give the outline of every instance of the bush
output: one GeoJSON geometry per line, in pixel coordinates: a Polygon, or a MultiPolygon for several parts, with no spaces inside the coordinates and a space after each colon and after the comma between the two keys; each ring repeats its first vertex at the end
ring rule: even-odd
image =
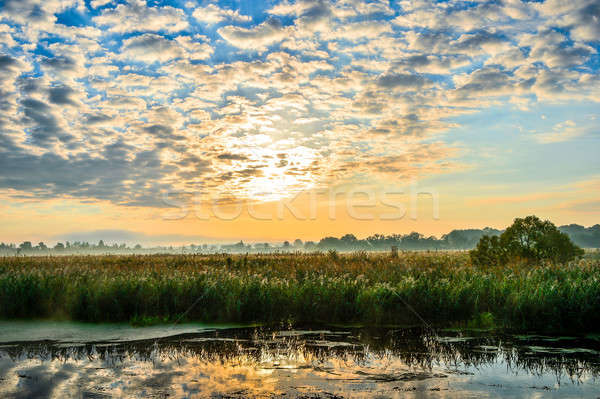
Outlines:
{"type": "Polygon", "coordinates": [[[584,251],[573,243],[567,235],[560,232],[556,226],[549,221],[543,221],[535,216],[529,216],[525,218],[519,218],[498,237],[485,236],[481,238],[476,248],[470,252],[471,259],[474,265],[487,266],[504,264],[509,261],[521,259],[531,262],[550,261],[558,263],[564,263],[583,256],[584,251]]]}

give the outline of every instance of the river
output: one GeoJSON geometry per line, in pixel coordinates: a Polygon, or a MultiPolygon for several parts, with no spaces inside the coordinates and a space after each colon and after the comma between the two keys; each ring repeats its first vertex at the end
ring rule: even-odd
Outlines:
{"type": "Polygon", "coordinates": [[[0,322],[0,398],[106,398],[113,397],[194,398],[406,398],[470,398],[491,397],[514,398],[600,398],[600,337],[591,335],[584,337],[556,337],[536,335],[515,335],[482,331],[434,331],[415,328],[391,329],[356,327],[274,327],[192,324],[138,328],[116,324],[98,325],[61,322],[0,322]]]}

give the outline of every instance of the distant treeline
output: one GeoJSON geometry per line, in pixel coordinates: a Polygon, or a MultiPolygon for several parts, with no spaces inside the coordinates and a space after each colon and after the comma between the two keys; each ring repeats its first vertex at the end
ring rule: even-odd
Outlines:
{"type": "Polygon", "coordinates": [[[600,224],[597,224],[591,227],[587,228],[583,226],[575,224],[569,224],[571,225],[560,226],[559,229],[562,232],[567,234],[575,244],[583,248],[600,248],[600,224]]]}
{"type": "MultiPolygon", "coordinates": [[[[278,244],[268,243],[247,244],[242,241],[234,244],[226,245],[193,244],[179,247],[167,246],[144,248],[140,244],[130,247],[125,244],[117,244],[107,245],[101,240],[96,244],[81,241],[58,243],[52,247],[48,247],[42,242],[35,245],[30,242],[24,242],[19,245],[0,243],[0,255],[27,254],[114,253],[207,253],[224,252],[239,253],[248,252],[313,251],[326,250],[349,251],[386,251],[395,246],[400,250],[466,250],[474,248],[482,236],[486,235],[491,236],[500,235],[503,231],[491,228],[483,229],[474,229],[454,230],[440,238],[432,236],[427,237],[419,233],[385,235],[381,234],[375,234],[363,239],[358,239],[352,234],[347,234],[341,237],[326,237],[317,242],[297,239],[292,242],[287,241],[278,244]]],[[[558,227],[560,231],[566,233],[576,245],[585,248],[600,248],[600,223],[588,228],[575,224],[558,227]]]]}

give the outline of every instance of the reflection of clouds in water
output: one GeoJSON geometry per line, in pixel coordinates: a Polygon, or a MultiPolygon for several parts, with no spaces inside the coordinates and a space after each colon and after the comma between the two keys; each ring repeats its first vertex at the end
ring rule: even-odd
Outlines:
{"type": "MultiPolygon", "coordinates": [[[[153,362],[138,359],[134,356],[123,358],[121,365],[113,368],[103,368],[101,359],[91,361],[77,360],[43,362],[36,360],[25,360],[8,372],[13,375],[13,381],[3,380],[2,395],[20,397],[71,397],[85,392],[99,394],[103,393],[118,397],[157,395],[168,393],[170,397],[208,397],[215,394],[232,395],[237,394],[241,397],[259,397],[306,392],[343,392],[350,391],[368,398],[373,391],[393,382],[375,379],[383,365],[376,362],[361,366],[346,360],[333,358],[317,364],[310,357],[303,361],[271,362],[243,357],[211,363],[200,357],[170,359],[168,355],[153,362]]],[[[405,365],[397,360],[386,365],[392,369],[409,372],[405,365]]],[[[388,385],[387,390],[394,388],[388,385]]]]}
{"type": "Polygon", "coordinates": [[[372,397],[375,393],[400,398],[408,393],[417,397],[434,394],[440,397],[458,397],[494,394],[510,397],[535,397],[541,394],[562,397],[599,396],[600,383],[594,379],[599,373],[596,344],[588,342],[585,349],[580,341],[541,344],[543,339],[523,341],[518,338],[486,336],[474,337],[447,337],[440,339],[402,332],[342,334],[328,332],[310,333],[258,333],[248,328],[228,331],[181,336],[151,341],[123,342],[116,344],[81,345],[33,343],[18,345],[5,345],[0,348],[0,397],[101,397],[107,395],[118,397],[168,396],[173,397],[209,397],[215,395],[229,395],[233,397],[269,397],[281,395],[294,398],[308,393],[327,397],[327,391],[346,397],[372,397]],[[550,350],[533,354],[529,348],[552,346],[550,350]],[[563,384],[557,384],[557,375],[563,375],[563,384]],[[578,380],[570,384],[568,375],[578,380]]]}

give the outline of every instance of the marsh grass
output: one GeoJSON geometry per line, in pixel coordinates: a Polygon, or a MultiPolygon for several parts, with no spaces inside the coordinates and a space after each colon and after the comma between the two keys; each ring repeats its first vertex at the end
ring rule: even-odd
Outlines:
{"type": "Polygon", "coordinates": [[[521,263],[485,268],[472,266],[467,253],[458,252],[416,253],[408,252],[393,258],[383,254],[340,254],[196,255],[26,257],[0,258],[0,318],[50,318],[97,322],[129,322],[140,325],[174,321],[185,314],[182,321],[225,322],[356,323],[368,325],[416,325],[422,322],[407,307],[407,303],[430,324],[441,326],[479,326],[520,330],[595,332],[600,330],[600,261],[591,258],[564,265],[553,264],[531,265],[521,263]]]}

